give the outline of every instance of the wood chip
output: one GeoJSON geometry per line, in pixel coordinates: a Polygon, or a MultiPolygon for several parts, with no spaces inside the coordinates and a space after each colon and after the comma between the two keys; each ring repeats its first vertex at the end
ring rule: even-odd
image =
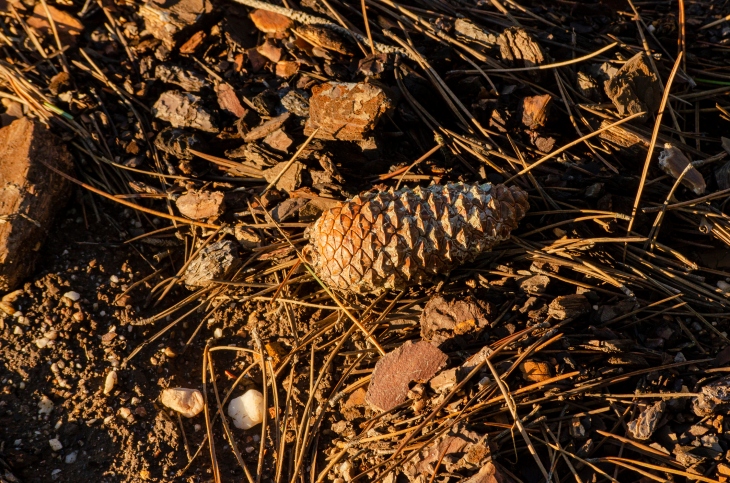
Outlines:
{"type": "Polygon", "coordinates": [[[251,12],[250,17],[257,29],[265,33],[277,34],[286,32],[293,24],[292,20],[280,14],[261,9],[257,9],[251,12]]]}
{"type": "Polygon", "coordinates": [[[591,308],[591,304],[585,296],[581,294],[572,294],[574,295],[558,296],[549,304],[548,315],[557,320],[563,320],[580,316],[589,312],[591,308]]]}

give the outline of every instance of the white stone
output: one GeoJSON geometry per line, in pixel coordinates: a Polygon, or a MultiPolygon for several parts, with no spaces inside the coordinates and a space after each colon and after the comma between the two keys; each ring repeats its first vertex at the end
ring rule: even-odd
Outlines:
{"type": "Polygon", "coordinates": [[[185,388],[169,388],[162,391],[160,398],[161,403],[167,407],[172,409],[178,412],[184,416],[190,418],[194,417],[202,411],[204,406],[204,401],[202,393],[198,390],[185,388]]]}
{"type": "Polygon", "coordinates": [[[62,443],[57,439],[55,438],[48,441],[51,448],[54,452],[56,452],[60,451],[63,447],[62,443]]]}
{"type": "Polygon", "coordinates": [[[719,280],[717,283],[717,287],[724,292],[730,292],[730,283],[724,282],[726,281],[719,280]]]}
{"type": "Polygon", "coordinates": [[[67,298],[74,302],[78,301],[81,297],[79,293],[74,291],[69,291],[64,294],[63,297],[67,298]]]}
{"type": "Polygon", "coordinates": [[[107,374],[105,381],[103,391],[104,395],[109,395],[118,381],[118,377],[116,371],[112,371],[107,374]]]}
{"type": "Polygon", "coordinates": [[[40,349],[42,349],[48,346],[50,342],[49,338],[43,337],[36,340],[35,341],[35,345],[40,349]]]}
{"type": "Polygon", "coordinates": [[[15,326],[13,331],[14,335],[23,335],[23,331],[19,326],[15,326]]]}
{"type": "Polygon", "coordinates": [[[51,473],[51,475],[52,481],[56,481],[59,477],[60,478],[62,471],[61,469],[54,469],[51,473]]]}
{"type": "Polygon", "coordinates": [[[221,328],[216,328],[214,331],[214,337],[217,339],[219,339],[223,337],[223,332],[221,328]]]}
{"type": "Polygon", "coordinates": [[[255,389],[251,389],[241,396],[230,401],[228,408],[228,414],[233,420],[234,425],[238,428],[243,429],[249,429],[259,424],[263,421],[264,413],[264,405],[262,393],[255,389]]]}
{"type": "Polygon", "coordinates": [[[65,460],[64,460],[66,464],[71,464],[75,463],[77,459],[78,453],[77,451],[74,451],[65,456],[65,460]]]}
{"type": "Polygon", "coordinates": [[[110,280],[111,283],[117,283],[119,282],[119,278],[115,275],[111,275],[110,280]]]}
{"type": "Polygon", "coordinates": [[[52,401],[48,397],[44,395],[38,404],[39,414],[44,415],[49,414],[52,412],[54,405],[52,401]]]}

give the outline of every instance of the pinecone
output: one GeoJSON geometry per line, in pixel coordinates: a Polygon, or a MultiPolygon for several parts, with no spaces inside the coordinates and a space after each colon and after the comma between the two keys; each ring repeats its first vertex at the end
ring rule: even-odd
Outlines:
{"type": "Polygon", "coordinates": [[[398,289],[425,282],[439,274],[446,274],[458,266],[473,259],[507,238],[529,208],[526,193],[517,187],[507,187],[503,185],[452,183],[412,189],[404,188],[397,191],[365,192],[326,212],[314,223],[309,234],[310,244],[304,249],[304,255],[319,277],[331,287],[342,290],[363,293],[376,292],[389,288],[398,289]]]}

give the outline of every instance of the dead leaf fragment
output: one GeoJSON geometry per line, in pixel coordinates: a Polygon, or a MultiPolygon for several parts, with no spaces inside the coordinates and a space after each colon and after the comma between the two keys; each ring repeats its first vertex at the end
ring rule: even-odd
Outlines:
{"type": "Polygon", "coordinates": [[[635,438],[641,440],[649,439],[657,428],[666,408],[666,403],[663,401],[659,401],[647,408],[640,414],[638,418],[629,422],[627,426],[630,434],[635,438]]]}
{"type": "Polygon", "coordinates": [[[292,20],[280,14],[260,9],[258,9],[251,12],[250,17],[257,29],[265,33],[277,34],[286,32],[293,24],[292,20]]]}
{"type": "Polygon", "coordinates": [[[552,377],[552,368],[547,362],[541,361],[524,361],[519,367],[525,380],[532,382],[541,382],[551,378],[552,377]]]}
{"type": "Polygon", "coordinates": [[[476,300],[470,296],[460,299],[448,301],[439,295],[432,298],[426,305],[420,317],[421,333],[422,338],[437,344],[441,344],[458,336],[473,333],[477,333],[488,325],[488,314],[484,307],[480,306],[476,300]]]}
{"type": "Polygon", "coordinates": [[[447,355],[428,342],[423,341],[417,342],[408,341],[400,347],[385,355],[378,361],[372,374],[366,397],[369,404],[382,411],[387,411],[404,402],[407,397],[409,383],[413,381],[420,382],[425,382],[435,375],[445,364],[447,360],[447,355]]]}

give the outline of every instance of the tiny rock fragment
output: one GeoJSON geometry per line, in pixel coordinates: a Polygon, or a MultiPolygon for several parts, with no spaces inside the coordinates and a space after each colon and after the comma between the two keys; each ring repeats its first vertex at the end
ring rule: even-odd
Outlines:
{"type": "Polygon", "coordinates": [[[291,115],[291,114],[287,112],[277,117],[270,119],[259,126],[253,129],[244,136],[244,141],[248,143],[265,137],[271,133],[281,128],[291,115]]]}
{"type": "Polygon", "coordinates": [[[661,102],[662,90],[659,80],[652,70],[647,55],[641,52],[627,61],[611,79],[605,82],[605,91],[617,109],[620,116],[624,117],[644,111],[647,113],[639,118],[645,120],[658,110],[661,102]]]}
{"type": "MultiPolygon", "coordinates": [[[[533,67],[544,63],[547,58],[540,45],[527,31],[520,27],[509,27],[497,38],[497,44],[499,45],[501,57],[508,65],[518,67],[533,67]]],[[[530,75],[534,77],[539,77],[539,71],[530,71],[530,75]]]]}
{"type": "Polygon", "coordinates": [[[532,382],[540,382],[552,378],[552,368],[547,362],[541,361],[528,360],[520,364],[519,368],[525,380],[532,382]]]}
{"type": "Polygon", "coordinates": [[[190,191],[176,199],[176,206],[184,216],[196,220],[202,220],[215,219],[223,212],[225,207],[223,192],[201,191],[190,191]]]}
{"type": "Polygon", "coordinates": [[[154,141],[155,146],[162,151],[183,160],[191,160],[194,156],[189,149],[200,150],[205,146],[197,133],[171,127],[167,127],[159,132],[154,141]]]}
{"type": "Polygon", "coordinates": [[[381,88],[368,83],[352,83],[326,82],[312,88],[312,95],[309,108],[310,116],[305,125],[304,134],[309,136],[317,129],[316,137],[322,139],[357,141],[365,139],[370,132],[374,129],[381,116],[393,107],[392,102],[381,88]]]}
{"type": "Polygon", "coordinates": [[[288,152],[289,147],[293,144],[293,140],[281,129],[280,129],[268,135],[264,138],[263,143],[267,145],[273,149],[277,151],[288,152]]]}
{"type": "Polygon", "coordinates": [[[275,185],[277,189],[288,192],[291,192],[295,190],[301,185],[302,179],[302,173],[305,168],[303,164],[298,161],[296,161],[287,168],[285,167],[289,163],[282,162],[271,168],[264,170],[263,174],[267,182],[271,183],[273,181],[278,178],[275,185]],[[286,168],[286,171],[280,175],[280,173],[286,168]]]}
{"type": "Polygon", "coordinates": [[[262,246],[263,241],[257,230],[247,226],[237,225],[234,229],[234,236],[244,249],[248,249],[248,250],[262,246]]]}
{"type": "Polygon", "coordinates": [[[507,187],[503,185],[451,183],[446,185],[432,185],[428,187],[404,188],[397,191],[365,192],[346,202],[323,213],[310,229],[310,244],[305,247],[304,255],[322,280],[333,288],[359,293],[376,292],[390,288],[401,289],[408,286],[424,283],[476,257],[509,237],[529,208],[526,193],[516,187],[507,187]]]}
{"type": "Polygon", "coordinates": [[[642,411],[638,418],[629,422],[627,428],[632,437],[641,440],[649,439],[657,428],[666,408],[666,403],[663,401],[659,401],[642,411]]]}
{"type": "Polygon", "coordinates": [[[257,29],[265,33],[277,34],[284,33],[292,27],[293,23],[291,19],[280,14],[260,9],[256,9],[250,13],[250,17],[257,29]]]}
{"type": "Polygon", "coordinates": [[[221,83],[216,86],[216,92],[218,101],[220,108],[229,112],[238,118],[242,118],[246,115],[247,111],[242,105],[235,91],[231,85],[227,83],[221,83]]]}
{"type": "Polygon", "coordinates": [[[369,404],[382,411],[387,411],[404,402],[407,397],[409,383],[412,381],[421,382],[429,381],[446,363],[448,356],[428,342],[423,341],[417,342],[408,341],[400,347],[382,357],[375,366],[368,389],[366,399],[369,404]]]}
{"type": "Polygon", "coordinates": [[[177,65],[159,64],[155,70],[155,75],[157,79],[163,82],[177,85],[187,92],[197,92],[208,85],[207,80],[201,75],[196,72],[186,69],[184,69],[177,65]]]}
{"type": "Polygon", "coordinates": [[[162,40],[171,49],[180,38],[183,30],[199,22],[202,16],[213,11],[212,1],[204,0],[149,0],[139,8],[139,14],[144,20],[146,29],[156,38],[162,40]]]}
{"type": "Polygon", "coordinates": [[[580,316],[589,312],[591,308],[591,304],[585,296],[581,294],[574,294],[572,295],[560,296],[555,298],[550,304],[548,310],[548,315],[557,320],[566,320],[566,319],[580,316]]]}
{"type": "MultiPolygon", "coordinates": [[[[47,5],[48,11],[54,22],[59,38],[64,45],[75,45],[77,39],[84,29],[84,25],[77,17],[57,8],[52,5],[47,5]]],[[[27,24],[38,31],[43,37],[52,36],[52,29],[48,20],[48,16],[42,2],[34,4],[33,15],[27,19],[27,24]]]]}
{"type": "Polygon", "coordinates": [[[234,424],[237,428],[247,430],[259,424],[263,421],[264,413],[264,407],[263,394],[256,389],[250,389],[241,396],[233,399],[229,402],[227,415],[232,418],[234,424]]]}
{"type": "Polygon", "coordinates": [[[428,381],[431,389],[438,393],[446,392],[457,385],[459,381],[458,374],[458,368],[453,368],[441,372],[428,381]]]}
{"type": "Polygon", "coordinates": [[[223,240],[211,244],[205,247],[189,265],[183,275],[183,279],[186,285],[191,288],[206,286],[214,280],[220,280],[231,274],[240,266],[241,262],[236,250],[234,242],[227,240],[223,240]]]}
{"type": "Polygon", "coordinates": [[[62,143],[45,128],[27,118],[23,117],[0,129],[0,291],[12,290],[33,272],[41,246],[55,217],[64,207],[71,193],[71,183],[45,166],[44,163],[64,173],[71,173],[73,169],[72,158],[62,143]]]}
{"type": "Polygon", "coordinates": [[[696,415],[702,417],[706,417],[715,414],[727,414],[727,411],[730,406],[730,377],[724,377],[712,383],[703,386],[698,396],[693,399],[693,410],[696,415]]]}
{"type": "Polygon", "coordinates": [[[203,131],[217,133],[218,129],[215,126],[211,113],[206,110],[200,103],[200,98],[192,94],[175,91],[167,91],[162,94],[152,107],[152,113],[158,118],[169,122],[174,127],[180,128],[187,127],[198,129],[203,131]]]}
{"type": "Polygon", "coordinates": [[[52,451],[57,452],[63,449],[63,445],[58,439],[54,438],[48,441],[52,451]]]}
{"type": "Polygon", "coordinates": [[[54,404],[51,399],[44,395],[43,395],[40,400],[38,404],[38,414],[42,415],[46,415],[50,414],[53,410],[54,404]]]}
{"type": "Polygon", "coordinates": [[[114,388],[117,383],[118,379],[117,372],[115,371],[111,371],[106,375],[103,391],[104,395],[110,395],[114,388]]]}
{"type": "Polygon", "coordinates": [[[198,389],[180,388],[167,388],[162,391],[160,398],[160,402],[167,407],[174,410],[187,418],[191,418],[202,412],[204,405],[204,401],[202,393],[198,389]]]}
{"type": "Polygon", "coordinates": [[[691,163],[681,150],[667,142],[659,156],[659,164],[663,171],[676,179],[687,169],[681,182],[696,194],[701,195],[705,192],[706,184],[702,175],[691,163]]]}
{"type": "Polygon", "coordinates": [[[469,334],[478,333],[488,325],[488,312],[473,297],[469,296],[449,301],[438,295],[428,301],[420,317],[421,333],[422,339],[438,344],[443,343],[458,336],[469,334]]]}
{"type": "Polygon", "coordinates": [[[522,123],[530,129],[537,129],[546,125],[552,102],[552,97],[548,93],[543,95],[531,96],[523,99],[522,106],[522,123]]]}

